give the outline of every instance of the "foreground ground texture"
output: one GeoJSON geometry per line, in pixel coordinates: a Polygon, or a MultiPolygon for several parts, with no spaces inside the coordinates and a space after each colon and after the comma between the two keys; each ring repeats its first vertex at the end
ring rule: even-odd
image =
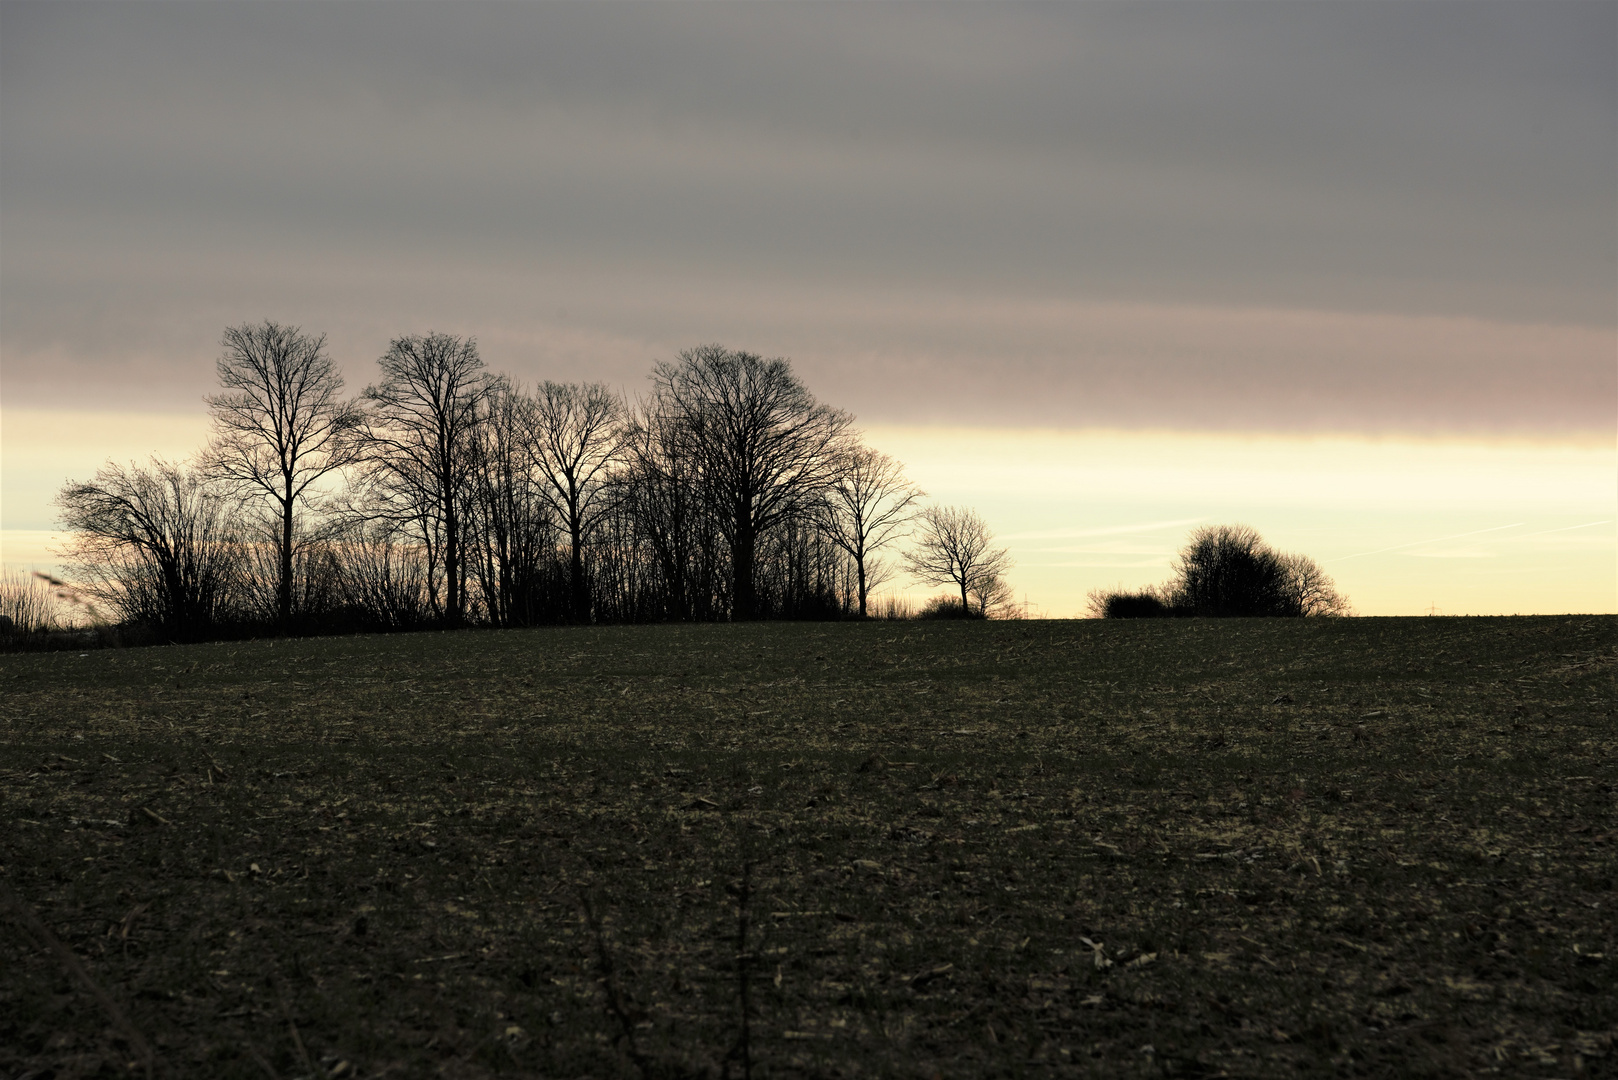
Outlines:
{"type": "Polygon", "coordinates": [[[144,1072],[172,1076],[917,1076],[1613,1075],[1618,1072],[1615,619],[1569,618],[676,626],[462,633],[0,656],[0,876],[13,900],[0,923],[0,1075],[59,1078],[144,1072]]]}

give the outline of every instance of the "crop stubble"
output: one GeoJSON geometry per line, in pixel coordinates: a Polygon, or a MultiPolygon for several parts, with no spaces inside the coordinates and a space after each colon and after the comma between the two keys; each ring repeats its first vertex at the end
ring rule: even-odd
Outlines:
{"type": "MultiPolygon", "coordinates": [[[[1615,630],[1611,617],[1473,619],[801,624],[587,628],[287,641],[0,657],[0,873],[152,1044],[170,1076],[740,1074],[738,989],[746,972],[752,1065],[759,1076],[1154,1075],[1598,1075],[1618,1067],[1614,924],[1615,630]],[[749,933],[737,939],[744,870],[749,933]]],[[[21,917],[0,930],[0,1071],[122,1076],[138,1059],[127,1037],[21,917]]]]}

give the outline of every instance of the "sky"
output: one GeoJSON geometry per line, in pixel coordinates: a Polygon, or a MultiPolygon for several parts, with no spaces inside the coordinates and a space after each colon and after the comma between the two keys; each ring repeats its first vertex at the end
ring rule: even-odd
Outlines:
{"type": "Polygon", "coordinates": [[[0,3],[0,560],[13,567],[51,564],[54,490],[110,457],[181,456],[202,443],[222,329],[266,317],[324,334],[353,391],[366,385],[391,337],[431,329],[475,336],[488,366],[522,379],[597,380],[641,394],[652,363],[703,342],[785,357],[818,397],[855,413],[870,442],[900,458],[935,501],[975,505],[1018,559],[1010,579],[1033,613],[1077,615],[1089,589],[1160,581],[1190,527],[1238,520],[1324,563],[1362,614],[1612,611],[1618,606],[1618,11],[1614,3],[1020,4],[22,3],[0,3]]]}

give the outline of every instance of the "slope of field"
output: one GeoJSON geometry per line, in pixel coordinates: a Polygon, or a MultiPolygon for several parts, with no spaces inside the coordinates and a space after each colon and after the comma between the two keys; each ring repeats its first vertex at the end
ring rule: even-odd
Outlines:
{"type": "Polygon", "coordinates": [[[17,899],[0,928],[0,1074],[66,1078],[140,1070],[143,1041],[165,1076],[743,1076],[1233,1075],[1567,1076],[1618,1072],[1616,619],[1565,617],[1426,620],[905,623],[626,627],[393,636],[0,657],[0,877],[17,899]]]}

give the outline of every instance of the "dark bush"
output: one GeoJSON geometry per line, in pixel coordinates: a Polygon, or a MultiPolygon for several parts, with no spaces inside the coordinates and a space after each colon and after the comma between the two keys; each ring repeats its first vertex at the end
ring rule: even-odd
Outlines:
{"type": "Polygon", "coordinates": [[[1167,605],[1152,591],[1146,590],[1134,593],[1120,592],[1105,594],[1102,601],[1101,614],[1102,618],[1124,619],[1169,617],[1174,614],[1171,608],[1167,605]]]}
{"type": "Polygon", "coordinates": [[[937,597],[927,602],[916,617],[925,620],[977,619],[983,618],[981,613],[968,607],[964,607],[959,600],[948,597],[937,597]]]}
{"type": "Polygon", "coordinates": [[[1284,559],[1267,546],[1255,529],[1244,525],[1209,526],[1194,531],[1177,559],[1176,576],[1169,587],[1173,608],[1193,616],[1295,616],[1303,613],[1289,591],[1284,559]]]}
{"type": "Polygon", "coordinates": [[[1308,556],[1280,553],[1269,547],[1254,529],[1246,525],[1206,526],[1193,532],[1176,560],[1173,578],[1163,586],[1135,591],[1122,589],[1093,591],[1088,598],[1090,615],[1103,618],[1148,618],[1174,616],[1230,617],[1284,617],[1349,615],[1348,601],[1337,592],[1329,576],[1308,556]]]}

